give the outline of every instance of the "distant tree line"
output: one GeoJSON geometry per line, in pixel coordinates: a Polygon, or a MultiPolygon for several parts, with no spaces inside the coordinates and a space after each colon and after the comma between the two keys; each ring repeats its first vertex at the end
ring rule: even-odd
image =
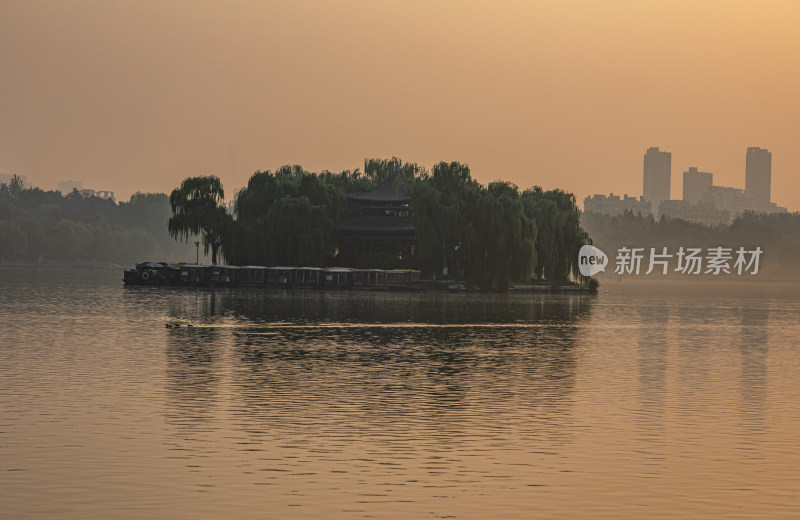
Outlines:
{"type": "Polygon", "coordinates": [[[171,213],[168,195],[135,193],[129,201],[120,203],[95,197],[84,197],[76,190],[64,196],[58,191],[46,191],[39,188],[26,188],[15,175],[9,183],[0,183],[0,262],[40,263],[44,262],[93,263],[133,263],[147,259],[181,260],[188,261],[195,259],[195,246],[175,242],[169,235],[166,225],[171,213]]]}
{"type": "Polygon", "coordinates": [[[405,183],[411,200],[418,240],[417,254],[403,259],[372,253],[355,261],[357,266],[383,268],[417,268],[428,274],[441,273],[446,269],[453,277],[487,286],[506,287],[512,282],[529,281],[534,273],[552,281],[564,281],[578,274],[577,257],[579,248],[590,240],[580,224],[580,214],[573,195],[559,190],[545,190],[535,187],[522,191],[510,182],[497,181],[485,186],[472,179],[468,166],[457,162],[436,164],[430,172],[415,164],[393,159],[367,159],[363,170],[311,173],[298,166],[284,166],[275,171],[256,171],[235,199],[233,216],[223,211],[224,192],[218,178],[212,176],[188,178],[170,196],[173,213],[169,225],[170,233],[177,238],[186,238],[186,233],[199,233],[215,261],[219,253],[230,264],[329,266],[338,264],[336,224],[343,216],[357,214],[358,206],[348,203],[346,194],[371,188],[397,171],[405,183]]]}
{"type": "Polygon", "coordinates": [[[658,221],[649,215],[643,216],[629,212],[618,216],[610,216],[593,213],[583,213],[581,220],[582,226],[591,234],[594,244],[611,256],[610,261],[613,267],[615,253],[621,247],[667,248],[676,252],[681,246],[702,248],[723,247],[753,249],[759,246],[763,252],[761,259],[760,273],[781,276],[797,276],[797,259],[800,254],[800,212],[773,214],[746,212],[737,218],[729,225],[707,226],[678,219],[663,218],[658,221]]]}

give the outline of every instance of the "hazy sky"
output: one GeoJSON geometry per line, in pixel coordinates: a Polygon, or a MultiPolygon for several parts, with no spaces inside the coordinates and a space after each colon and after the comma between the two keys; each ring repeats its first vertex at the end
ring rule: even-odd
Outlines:
{"type": "Polygon", "coordinates": [[[26,175],[32,183],[49,189],[66,179],[83,180],[85,187],[113,190],[124,200],[134,191],[170,191],[186,176],[215,173],[229,190],[244,185],[252,172],[292,163],[313,171],[352,169],[362,166],[364,157],[397,157],[429,167],[439,161],[467,162],[478,181],[509,180],[524,188],[535,184],[573,191],[580,200],[592,193],[642,194],[642,156],[649,145],[672,152],[672,197],[681,198],[682,172],[690,166],[713,172],[715,184],[744,188],[746,146],[762,146],[773,151],[772,200],[797,211],[800,205],[800,1],[526,1],[346,0],[232,1],[0,0],[0,172],[26,175]]]}

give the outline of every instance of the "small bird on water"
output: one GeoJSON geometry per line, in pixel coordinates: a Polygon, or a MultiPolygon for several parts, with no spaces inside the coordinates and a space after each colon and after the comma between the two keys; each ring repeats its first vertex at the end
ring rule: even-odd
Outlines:
{"type": "Polygon", "coordinates": [[[178,328],[184,325],[187,327],[192,327],[194,326],[190,323],[174,322],[167,322],[165,325],[166,328],[178,328]]]}

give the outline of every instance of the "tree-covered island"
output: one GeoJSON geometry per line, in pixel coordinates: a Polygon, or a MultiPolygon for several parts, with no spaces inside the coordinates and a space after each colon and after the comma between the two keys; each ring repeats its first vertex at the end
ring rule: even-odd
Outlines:
{"type": "Polygon", "coordinates": [[[578,250],[591,240],[580,224],[580,213],[573,195],[559,190],[544,190],[537,186],[523,191],[509,182],[497,181],[484,186],[472,178],[468,166],[457,162],[437,164],[430,170],[395,159],[366,159],[363,170],[313,173],[296,166],[284,166],[274,171],[256,171],[244,188],[235,195],[231,211],[225,211],[224,194],[218,178],[212,176],[187,178],[170,196],[172,215],[169,221],[170,234],[180,239],[198,233],[216,261],[218,252],[229,265],[285,265],[327,267],[338,266],[391,269],[405,268],[419,269],[427,276],[459,280],[486,288],[492,287],[502,290],[514,283],[526,283],[535,278],[561,283],[578,278],[578,250]]]}

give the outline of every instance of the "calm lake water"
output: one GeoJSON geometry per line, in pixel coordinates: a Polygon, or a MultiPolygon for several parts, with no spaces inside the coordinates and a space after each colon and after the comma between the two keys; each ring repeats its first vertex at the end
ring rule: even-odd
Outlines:
{"type": "Polygon", "coordinates": [[[472,518],[797,518],[800,514],[800,285],[705,282],[638,285],[609,284],[596,296],[424,294],[122,288],[122,270],[0,267],[0,516],[4,518],[472,518]],[[190,320],[192,328],[165,329],[167,320],[190,320]]]}

